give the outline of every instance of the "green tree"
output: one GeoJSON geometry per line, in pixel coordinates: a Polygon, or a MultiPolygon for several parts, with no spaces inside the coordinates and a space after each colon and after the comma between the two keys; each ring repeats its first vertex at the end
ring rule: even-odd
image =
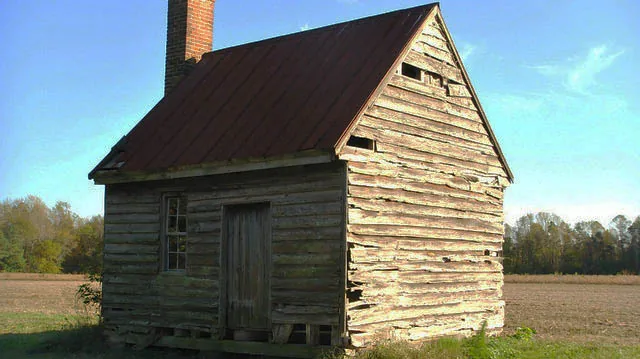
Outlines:
{"type": "Polygon", "coordinates": [[[98,274],[102,272],[103,235],[104,221],[102,216],[94,216],[87,220],[83,220],[75,234],[75,245],[65,259],[63,266],[65,272],[84,273],[93,273],[98,274]]]}
{"type": "Polygon", "coordinates": [[[4,271],[9,272],[19,272],[24,271],[26,264],[23,255],[23,249],[17,241],[13,241],[5,236],[4,231],[0,230],[0,272],[4,271]]]}
{"type": "Polygon", "coordinates": [[[47,239],[48,240],[41,241],[36,244],[34,248],[34,261],[33,265],[36,272],[43,273],[60,273],[61,269],[60,262],[60,255],[62,248],[60,244],[53,240],[47,239]]]}

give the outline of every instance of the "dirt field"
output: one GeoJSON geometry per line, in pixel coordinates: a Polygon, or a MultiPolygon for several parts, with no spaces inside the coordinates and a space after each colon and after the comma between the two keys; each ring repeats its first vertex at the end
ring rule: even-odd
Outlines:
{"type": "Polygon", "coordinates": [[[76,291],[79,285],[85,283],[84,276],[78,275],[48,275],[21,273],[0,273],[0,312],[21,313],[66,314],[75,314],[79,308],[75,296],[76,291]]]}
{"type": "Polygon", "coordinates": [[[538,338],[567,341],[578,343],[603,343],[621,345],[640,345],[640,284],[638,277],[620,278],[611,277],[610,283],[618,281],[623,284],[597,284],[606,282],[604,278],[592,278],[585,276],[581,279],[574,276],[561,276],[554,280],[552,276],[528,276],[537,278],[527,278],[526,282],[518,283],[512,278],[507,277],[504,289],[504,295],[506,303],[506,333],[512,333],[519,325],[536,329],[538,338]]]}

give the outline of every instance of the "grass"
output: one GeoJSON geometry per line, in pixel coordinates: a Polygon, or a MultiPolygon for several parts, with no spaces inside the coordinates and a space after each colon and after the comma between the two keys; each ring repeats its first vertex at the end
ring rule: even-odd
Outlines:
{"type": "MultiPolygon", "coordinates": [[[[445,338],[417,346],[404,342],[391,342],[383,343],[371,349],[356,353],[354,359],[424,359],[428,358],[437,359],[531,359],[549,358],[576,359],[615,359],[640,358],[640,346],[630,347],[621,347],[612,345],[582,344],[563,342],[540,341],[533,337],[518,337],[514,336],[489,338],[480,335],[469,339],[461,339],[445,338]]],[[[341,355],[327,355],[322,359],[343,359],[341,355]]]]}
{"type": "MultiPolygon", "coordinates": [[[[504,290],[506,305],[506,320],[505,335],[498,337],[477,336],[470,339],[445,338],[418,346],[407,343],[383,343],[369,350],[356,353],[356,359],[437,358],[525,358],[640,358],[640,304],[640,278],[629,276],[506,276],[504,290]],[[536,328],[536,335],[525,327],[536,328]]],[[[0,274],[0,358],[66,358],[107,359],[152,358],[201,358],[196,352],[153,348],[135,352],[129,347],[117,349],[109,348],[103,342],[96,315],[84,310],[76,301],[75,290],[85,279],[80,276],[47,276],[24,274],[0,274]]],[[[338,356],[327,355],[328,359],[338,356]]]]}

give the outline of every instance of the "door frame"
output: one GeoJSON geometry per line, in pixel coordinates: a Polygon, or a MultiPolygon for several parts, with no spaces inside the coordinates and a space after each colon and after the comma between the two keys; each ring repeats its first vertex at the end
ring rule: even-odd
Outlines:
{"type": "Polygon", "coordinates": [[[268,308],[267,319],[267,323],[270,339],[272,327],[272,306],[271,285],[272,263],[272,223],[273,225],[272,216],[273,210],[271,201],[234,201],[226,202],[221,204],[221,215],[220,222],[221,226],[220,237],[219,270],[219,287],[218,292],[219,306],[218,311],[219,339],[227,339],[227,332],[228,328],[227,324],[228,278],[228,258],[227,254],[228,244],[228,236],[226,222],[228,207],[248,205],[266,205],[269,211],[267,223],[268,223],[268,239],[269,243],[266,247],[267,252],[265,257],[267,259],[265,264],[269,273],[266,277],[267,281],[267,304],[268,308]]]}

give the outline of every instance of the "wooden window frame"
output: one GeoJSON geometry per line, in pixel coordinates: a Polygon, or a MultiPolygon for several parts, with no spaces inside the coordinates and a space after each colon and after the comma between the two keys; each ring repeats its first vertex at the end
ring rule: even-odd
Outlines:
{"type": "Polygon", "coordinates": [[[167,272],[186,272],[187,265],[188,261],[187,257],[188,237],[188,226],[187,199],[185,193],[165,193],[162,198],[162,239],[161,243],[162,247],[162,271],[167,272]],[[175,214],[170,213],[171,207],[170,202],[176,200],[175,214]],[[175,230],[170,230],[171,221],[171,217],[175,217],[175,230]],[[172,242],[170,237],[176,237],[175,244],[175,248],[170,248],[172,242]],[[171,255],[175,256],[175,266],[171,266],[171,255]],[[182,240],[184,241],[183,246],[184,250],[180,250],[182,240]],[[182,201],[184,201],[184,205],[180,205],[182,201]],[[181,222],[181,218],[185,219],[181,222]],[[179,260],[182,258],[182,262],[179,260]]]}

